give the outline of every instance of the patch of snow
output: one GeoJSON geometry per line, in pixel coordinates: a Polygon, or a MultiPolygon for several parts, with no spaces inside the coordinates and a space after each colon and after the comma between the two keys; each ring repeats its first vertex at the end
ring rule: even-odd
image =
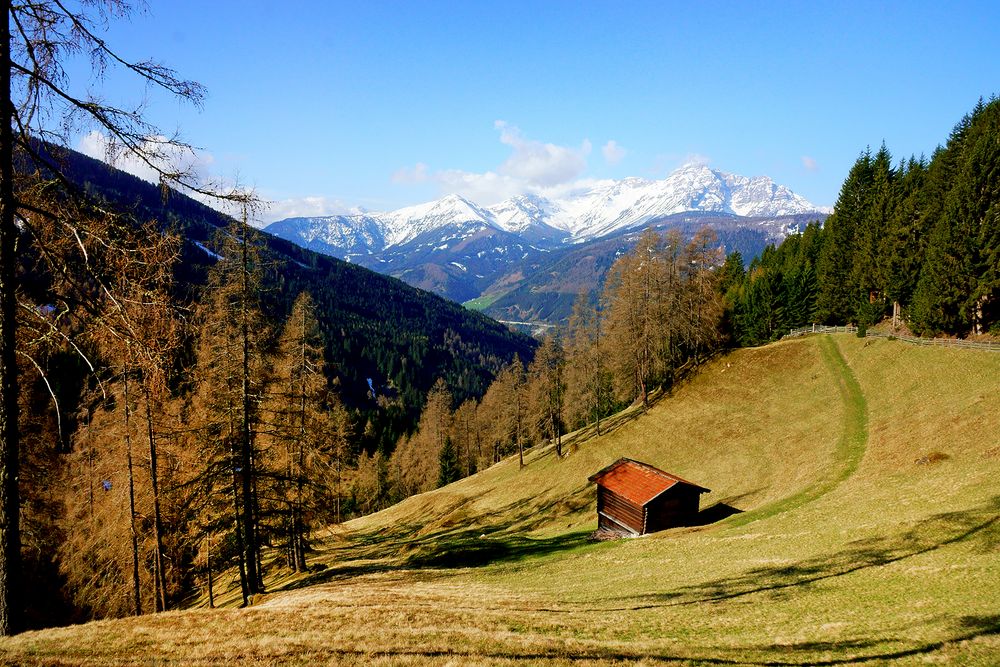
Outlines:
{"type": "Polygon", "coordinates": [[[218,260],[224,259],[223,256],[211,250],[201,243],[197,241],[191,241],[208,256],[218,260]]]}

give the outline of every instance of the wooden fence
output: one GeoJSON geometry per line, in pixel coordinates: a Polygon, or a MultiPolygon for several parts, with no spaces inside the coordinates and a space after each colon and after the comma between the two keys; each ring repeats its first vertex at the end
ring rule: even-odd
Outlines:
{"type": "MultiPolygon", "coordinates": [[[[894,339],[917,345],[951,347],[996,351],[1000,352],[1000,342],[982,341],[974,341],[952,338],[924,338],[901,335],[894,335],[868,329],[865,337],[894,339]]],[[[857,327],[851,325],[838,327],[819,325],[813,325],[808,327],[793,329],[784,338],[792,338],[811,334],[830,333],[857,333],[857,327]]]]}

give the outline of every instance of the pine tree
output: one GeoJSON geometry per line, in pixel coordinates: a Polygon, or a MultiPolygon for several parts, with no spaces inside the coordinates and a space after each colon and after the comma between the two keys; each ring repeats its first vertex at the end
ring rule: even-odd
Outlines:
{"type": "Polygon", "coordinates": [[[657,265],[660,260],[661,237],[652,229],[643,233],[633,251],[615,261],[607,275],[602,300],[604,317],[601,336],[609,341],[607,348],[618,394],[624,400],[635,400],[648,408],[648,394],[653,380],[657,353],[664,355],[670,351],[669,333],[657,332],[660,313],[669,313],[669,306],[656,298],[656,293],[666,289],[667,277],[659,274],[657,265]]]}
{"type": "Polygon", "coordinates": [[[873,179],[873,162],[870,150],[866,150],[853,165],[842,187],[833,213],[825,222],[825,238],[816,268],[820,288],[817,297],[818,317],[821,321],[834,324],[848,322],[854,318],[858,301],[856,283],[853,279],[857,239],[869,198],[870,187],[873,179]]]}
{"type": "Polygon", "coordinates": [[[310,295],[304,292],[297,297],[279,340],[277,352],[272,365],[273,382],[263,408],[268,424],[265,440],[270,451],[266,458],[274,463],[271,498],[282,498],[281,507],[272,508],[272,513],[282,516],[288,564],[292,569],[305,570],[310,527],[308,519],[321,498],[325,499],[326,481],[334,471],[339,479],[346,443],[346,416],[338,398],[329,390],[324,357],[324,342],[315,314],[315,307],[310,295]]]}
{"type": "Polygon", "coordinates": [[[857,291],[857,302],[856,319],[870,326],[878,320],[885,296],[886,280],[881,252],[884,248],[884,239],[889,223],[895,212],[897,194],[896,177],[889,152],[884,143],[871,161],[869,171],[870,180],[857,224],[853,260],[853,281],[857,291]]]}
{"type": "Polygon", "coordinates": [[[416,432],[410,436],[402,439],[391,456],[391,465],[395,488],[399,497],[405,497],[430,490],[436,487],[439,476],[440,459],[445,440],[449,436],[452,426],[452,407],[453,397],[443,379],[439,378],[428,393],[416,432]]]}
{"type": "Polygon", "coordinates": [[[902,306],[911,302],[923,260],[928,230],[921,228],[921,222],[926,219],[923,213],[925,202],[923,187],[928,166],[921,160],[911,157],[907,163],[900,167],[898,203],[882,239],[880,250],[880,272],[883,277],[886,297],[893,305],[893,326],[898,327],[902,306]]]}
{"type": "Polygon", "coordinates": [[[587,292],[581,292],[575,300],[568,327],[566,356],[567,360],[567,384],[566,403],[569,422],[581,427],[593,419],[597,435],[601,435],[601,419],[612,410],[613,380],[602,346],[599,315],[587,292]]]}
{"type": "Polygon", "coordinates": [[[439,474],[437,484],[438,487],[443,487],[455,481],[460,477],[457,451],[450,436],[446,436],[440,452],[439,461],[439,474]]]}

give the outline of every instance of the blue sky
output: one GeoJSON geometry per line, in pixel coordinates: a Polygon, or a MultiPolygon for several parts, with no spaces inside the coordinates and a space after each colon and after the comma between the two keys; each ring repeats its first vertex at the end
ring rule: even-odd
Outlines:
{"type": "Polygon", "coordinates": [[[517,190],[553,188],[583,179],[638,177],[660,178],[690,159],[704,161],[714,168],[747,176],[767,175],[819,205],[833,205],[846,172],[864,147],[885,142],[896,157],[932,152],[979,97],[1000,93],[1000,3],[732,2],[314,2],[149,0],[148,13],[108,25],[107,40],[129,59],[156,58],[205,85],[210,93],[202,110],[179,104],[117,74],[93,85],[110,102],[133,102],[148,94],[150,118],[168,132],[179,127],[185,139],[200,147],[205,170],[225,178],[238,177],[275,203],[267,218],[339,212],[356,207],[383,210],[421,202],[455,190],[487,205],[517,190]]]}

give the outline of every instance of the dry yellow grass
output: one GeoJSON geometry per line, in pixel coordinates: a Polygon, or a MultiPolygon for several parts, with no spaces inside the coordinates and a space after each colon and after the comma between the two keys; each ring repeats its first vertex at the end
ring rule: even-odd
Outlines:
{"type": "Polygon", "coordinates": [[[915,348],[898,342],[841,337],[798,340],[735,353],[715,361],[645,415],[624,414],[612,432],[598,439],[579,433],[561,461],[549,448],[532,452],[523,471],[515,460],[343,527],[313,560],[328,567],[307,577],[271,578],[269,595],[252,609],[193,610],[30,633],[0,642],[0,655],[18,664],[475,664],[691,664],[1000,663],[1000,488],[1000,353],[915,348]],[[726,502],[749,512],[715,524],[610,543],[592,543],[594,495],[585,478],[621,455],[645,460],[714,489],[703,504],[726,502]]]}

